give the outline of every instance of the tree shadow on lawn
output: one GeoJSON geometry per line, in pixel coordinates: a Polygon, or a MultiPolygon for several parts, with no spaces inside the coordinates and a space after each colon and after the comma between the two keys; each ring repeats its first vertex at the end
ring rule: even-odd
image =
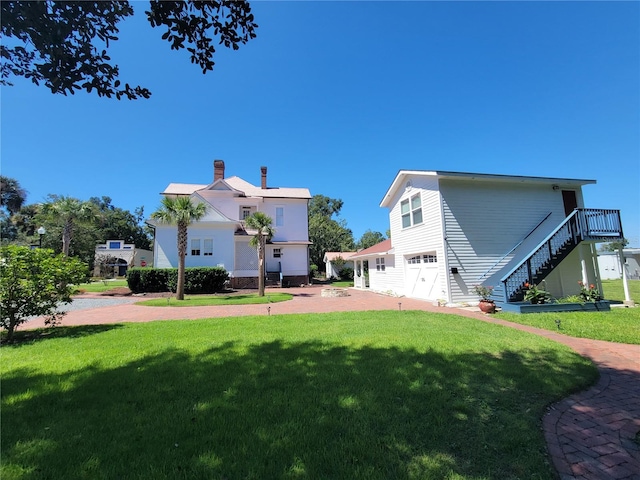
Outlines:
{"type": "MultiPolygon", "coordinates": [[[[32,344],[40,341],[58,338],[78,338],[103,333],[112,330],[124,327],[124,324],[102,324],[98,325],[74,326],[60,326],[41,328],[30,330],[15,330],[12,342],[6,342],[6,332],[2,332],[2,338],[0,344],[4,347],[19,347],[32,344]]],[[[28,326],[28,323],[21,326],[28,326]]]]}
{"type": "Polygon", "coordinates": [[[552,478],[540,425],[545,406],[570,389],[594,382],[598,372],[579,355],[563,350],[505,351],[501,354],[421,352],[413,349],[354,347],[313,342],[287,344],[277,341],[262,344],[242,345],[231,342],[215,346],[197,355],[171,348],[112,369],[100,364],[58,375],[15,370],[2,378],[2,478],[37,478],[169,478],[202,479],[225,478],[439,479],[448,478],[552,478]]]}

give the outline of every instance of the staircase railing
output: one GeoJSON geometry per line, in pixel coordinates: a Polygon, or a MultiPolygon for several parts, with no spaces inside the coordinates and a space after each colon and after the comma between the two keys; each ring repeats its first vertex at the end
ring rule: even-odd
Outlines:
{"type": "Polygon", "coordinates": [[[589,209],[576,209],[533,250],[531,254],[501,279],[503,286],[504,302],[521,300],[524,294],[524,288],[527,283],[532,284],[537,283],[545,277],[582,241],[609,241],[623,238],[620,216],[619,210],[589,209]]]}
{"type": "Polygon", "coordinates": [[[536,230],[551,216],[553,212],[549,212],[536,226],[513,247],[496,262],[484,273],[477,280],[481,280],[484,278],[498,265],[509,255],[514,251],[536,230]]]}

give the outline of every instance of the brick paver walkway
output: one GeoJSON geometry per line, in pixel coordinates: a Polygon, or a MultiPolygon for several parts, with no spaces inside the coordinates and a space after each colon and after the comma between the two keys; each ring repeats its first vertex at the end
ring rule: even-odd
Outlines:
{"type": "MultiPolygon", "coordinates": [[[[481,313],[476,308],[456,309],[433,306],[431,302],[412,299],[391,297],[350,288],[348,297],[321,297],[321,286],[285,289],[294,295],[294,300],[268,305],[248,305],[217,307],[147,307],[128,304],[69,312],[63,319],[63,325],[80,325],[179,319],[185,319],[253,315],[401,309],[430,311],[462,315],[527,331],[567,345],[582,355],[589,357],[597,366],[600,372],[600,381],[590,389],[571,396],[550,407],[542,422],[550,456],[561,480],[640,480],[640,448],[635,438],[640,431],[640,345],[629,345],[569,337],[558,333],[503,321],[481,313]]],[[[30,329],[43,326],[42,318],[28,322],[30,329]]]]}

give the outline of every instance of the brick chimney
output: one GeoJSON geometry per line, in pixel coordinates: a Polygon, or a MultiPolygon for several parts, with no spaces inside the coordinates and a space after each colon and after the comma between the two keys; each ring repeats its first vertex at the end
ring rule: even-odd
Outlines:
{"type": "Polygon", "coordinates": [[[222,160],[214,160],[214,182],[218,180],[220,180],[224,179],[225,168],[224,161],[222,160]]]}
{"type": "Polygon", "coordinates": [[[267,189],[267,168],[266,166],[262,166],[261,169],[261,188],[263,189],[267,189]]]}

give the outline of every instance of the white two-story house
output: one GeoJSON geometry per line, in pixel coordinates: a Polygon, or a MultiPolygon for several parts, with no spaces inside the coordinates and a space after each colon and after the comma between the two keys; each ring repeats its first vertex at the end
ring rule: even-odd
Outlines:
{"type": "MultiPolygon", "coordinates": [[[[224,160],[214,160],[214,181],[209,184],[191,184],[171,183],[161,194],[172,198],[182,195],[191,196],[192,202],[206,203],[207,213],[202,219],[189,225],[186,267],[221,266],[229,272],[232,288],[257,288],[258,261],[256,248],[249,245],[253,233],[245,228],[244,219],[258,210],[272,218],[275,233],[268,243],[266,251],[266,269],[268,278],[284,287],[309,283],[309,258],[308,203],[311,197],[309,190],[305,188],[272,187],[267,185],[267,167],[261,167],[261,183],[256,186],[236,176],[226,178],[224,160]]],[[[178,267],[177,241],[177,229],[175,225],[162,224],[152,219],[146,222],[155,227],[154,252],[154,267],[159,268],[178,267]]]]}
{"type": "Polygon", "coordinates": [[[557,298],[579,293],[579,282],[600,285],[595,243],[622,239],[622,230],[619,211],[585,208],[582,193],[583,185],[596,184],[595,180],[466,173],[462,172],[400,170],[379,205],[389,209],[391,239],[349,257],[354,263],[355,286],[411,297],[455,303],[473,302],[478,300],[473,286],[482,285],[494,287],[494,299],[506,308],[523,300],[526,284],[544,283],[544,288],[557,298]]]}

